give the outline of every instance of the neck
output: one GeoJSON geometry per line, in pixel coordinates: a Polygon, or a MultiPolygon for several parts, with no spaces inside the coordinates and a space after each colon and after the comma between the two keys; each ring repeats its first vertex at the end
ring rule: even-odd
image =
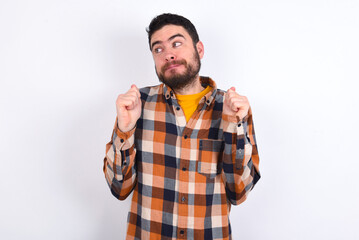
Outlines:
{"type": "Polygon", "coordinates": [[[180,89],[174,89],[174,91],[176,94],[183,95],[189,95],[196,94],[204,90],[204,89],[201,84],[199,75],[197,76],[194,81],[191,82],[191,83],[184,87],[180,89]]]}

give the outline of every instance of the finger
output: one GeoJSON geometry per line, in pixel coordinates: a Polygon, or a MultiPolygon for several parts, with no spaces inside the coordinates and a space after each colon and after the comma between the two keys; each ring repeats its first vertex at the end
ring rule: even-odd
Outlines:
{"type": "Polygon", "coordinates": [[[131,96],[137,99],[140,99],[140,94],[136,89],[132,88],[126,93],[122,95],[127,96],[131,96]]]}
{"type": "Polygon", "coordinates": [[[133,96],[137,98],[139,98],[140,94],[139,96],[139,92],[138,92],[134,89],[130,89],[125,95],[133,96]]]}
{"type": "Polygon", "coordinates": [[[235,102],[239,101],[244,103],[248,103],[248,99],[246,97],[242,96],[235,96],[230,99],[231,102],[235,102]]]}
{"type": "Polygon", "coordinates": [[[135,105],[135,100],[131,99],[122,99],[122,100],[119,105],[120,108],[125,108],[129,110],[133,108],[135,105]]]}
{"type": "Polygon", "coordinates": [[[233,89],[233,87],[229,89],[228,89],[224,96],[224,99],[225,103],[230,104],[230,101],[233,96],[234,92],[235,93],[233,89]]]}
{"type": "Polygon", "coordinates": [[[238,99],[242,97],[241,96],[235,92],[231,92],[227,94],[227,98],[230,100],[234,99],[238,99]]]}
{"type": "Polygon", "coordinates": [[[237,105],[244,106],[249,106],[248,100],[247,102],[245,98],[233,98],[232,100],[231,98],[230,104],[231,106],[235,104],[237,105]]]}
{"type": "Polygon", "coordinates": [[[247,97],[245,96],[239,95],[238,93],[234,92],[230,92],[227,97],[231,100],[234,99],[234,100],[239,99],[243,101],[248,101],[247,97]]]}
{"type": "Polygon", "coordinates": [[[239,97],[236,95],[230,94],[227,96],[226,103],[231,109],[232,107],[230,106],[232,106],[234,102],[241,101],[240,97],[239,97]]]}
{"type": "Polygon", "coordinates": [[[235,87],[232,87],[227,90],[227,94],[233,92],[235,92],[235,87]]]}
{"type": "Polygon", "coordinates": [[[119,96],[118,103],[119,106],[131,107],[132,105],[134,106],[138,104],[139,100],[136,96],[127,94],[119,96]]]}
{"type": "Polygon", "coordinates": [[[130,92],[131,90],[135,92],[137,96],[137,97],[141,98],[139,97],[141,96],[139,90],[135,84],[132,84],[131,87],[130,92]]]}
{"type": "Polygon", "coordinates": [[[135,100],[138,99],[137,95],[133,92],[129,93],[119,95],[118,100],[120,101],[126,99],[131,99],[135,100]]]}
{"type": "Polygon", "coordinates": [[[230,103],[232,104],[230,105],[232,110],[233,111],[237,112],[240,108],[244,106],[244,104],[240,101],[235,101],[230,103]]]}
{"type": "Polygon", "coordinates": [[[232,110],[237,112],[241,110],[246,111],[250,110],[249,109],[249,104],[248,104],[244,102],[238,101],[240,102],[234,102],[232,106],[231,107],[232,110]]]}

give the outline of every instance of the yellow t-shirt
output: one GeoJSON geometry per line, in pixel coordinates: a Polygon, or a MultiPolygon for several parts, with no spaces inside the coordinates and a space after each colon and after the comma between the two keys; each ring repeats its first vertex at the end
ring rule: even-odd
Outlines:
{"type": "Polygon", "coordinates": [[[186,119],[187,123],[194,112],[195,112],[198,106],[199,102],[203,96],[207,94],[213,88],[209,86],[207,86],[203,91],[196,94],[186,95],[182,95],[176,94],[176,97],[180,106],[181,106],[184,112],[186,119]]]}

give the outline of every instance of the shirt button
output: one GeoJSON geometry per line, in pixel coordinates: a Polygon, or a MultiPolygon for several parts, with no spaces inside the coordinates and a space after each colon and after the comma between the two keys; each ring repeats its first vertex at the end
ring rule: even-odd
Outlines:
{"type": "Polygon", "coordinates": [[[210,102],[209,100],[206,101],[208,105],[210,102]]]}
{"type": "Polygon", "coordinates": [[[179,112],[180,108],[181,107],[176,107],[176,111],[177,109],[179,112]]]}
{"type": "Polygon", "coordinates": [[[186,200],[184,196],[183,196],[181,200],[183,201],[181,202],[185,202],[185,200],[186,200]]]}
{"type": "Polygon", "coordinates": [[[180,230],[180,234],[183,235],[184,234],[184,230],[180,230]]]}
{"type": "Polygon", "coordinates": [[[186,135],[184,135],[184,139],[187,139],[188,136],[186,135]]]}
{"type": "Polygon", "coordinates": [[[186,171],[186,167],[183,167],[182,170],[185,171],[186,171]]]}
{"type": "Polygon", "coordinates": [[[240,124],[239,122],[238,127],[241,127],[241,123],[240,124]]]}
{"type": "Polygon", "coordinates": [[[119,140],[121,141],[122,144],[124,141],[124,139],[119,140]]]}

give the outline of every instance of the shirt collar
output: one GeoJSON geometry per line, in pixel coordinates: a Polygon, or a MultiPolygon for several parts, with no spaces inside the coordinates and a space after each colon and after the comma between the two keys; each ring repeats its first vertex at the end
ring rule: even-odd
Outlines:
{"type": "MultiPolygon", "coordinates": [[[[200,76],[200,81],[202,86],[206,88],[208,85],[213,88],[203,97],[203,98],[200,102],[204,101],[206,105],[210,105],[215,97],[216,91],[217,93],[217,88],[216,84],[210,77],[206,77],[200,76]]],[[[163,93],[166,100],[167,100],[171,98],[175,98],[175,95],[173,90],[168,86],[164,84],[163,85],[163,93]]]]}
{"type": "Polygon", "coordinates": [[[216,93],[217,91],[217,87],[215,82],[209,77],[200,77],[200,81],[202,85],[202,86],[207,87],[208,85],[213,88],[204,96],[203,101],[204,101],[206,105],[210,105],[215,98],[216,93]]]}

